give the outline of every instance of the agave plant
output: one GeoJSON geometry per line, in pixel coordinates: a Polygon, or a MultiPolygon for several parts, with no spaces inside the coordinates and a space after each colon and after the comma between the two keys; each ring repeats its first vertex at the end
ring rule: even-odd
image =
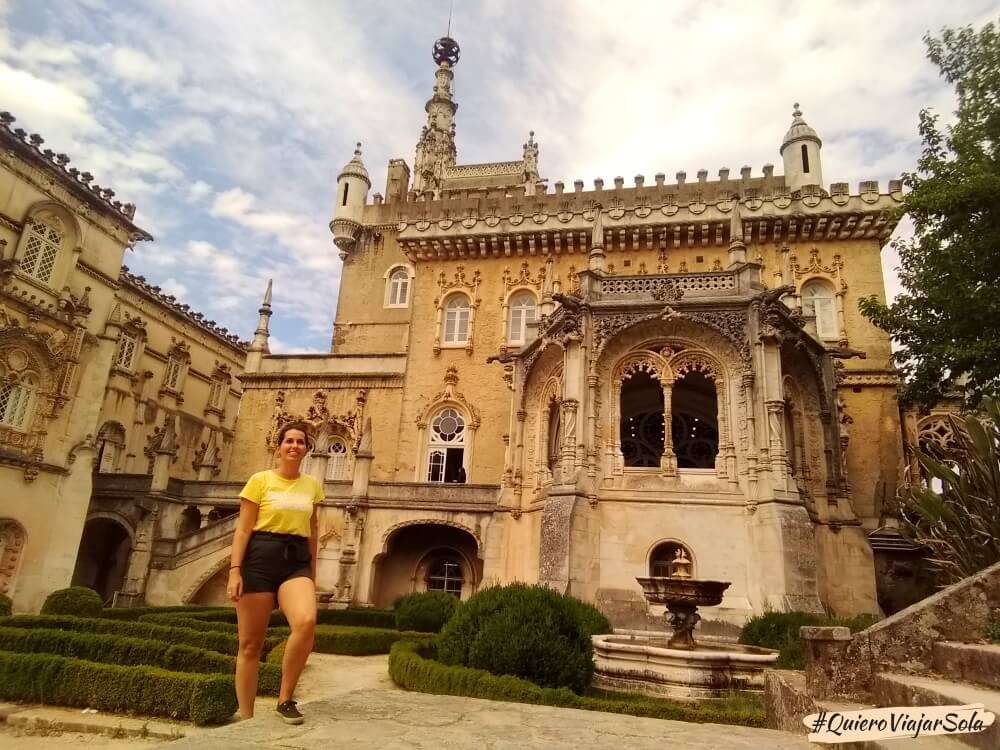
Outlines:
{"type": "Polygon", "coordinates": [[[903,530],[912,539],[930,550],[929,562],[939,571],[942,584],[953,583],[1000,561],[1000,398],[987,398],[976,413],[954,418],[954,439],[943,445],[924,445],[913,450],[924,479],[904,487],[900,494],[903,530]]]}

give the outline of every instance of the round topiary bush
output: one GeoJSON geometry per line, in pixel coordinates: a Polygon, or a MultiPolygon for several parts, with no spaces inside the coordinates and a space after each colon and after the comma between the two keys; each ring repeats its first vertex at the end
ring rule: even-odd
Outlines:
{"type": "Polygon", "coordinates": [[[430,591],[407,595],[397,603],[395,611],[395,621],[397,630],[414,631],[436,633],[446,624],[457,608],[459,601],[456,597],[450,594],[438,591],[430,591]]]}
{"type": "Polygon", "coordinates": [[[591,635],[611,629],[606,618],[589,605],[544,587],[514,584],[508,586],[487,588],[463,603],[443,628],[437,642],[438,659],[444,663],[483,669],[498,675],[512,675],[524,678],[544,687],[566,687],[579,693],[588,686],[593,671],[591,635]]]}
{"type": "Polygon", "coordinates": [[[4,617],[12,615],[12,602],[11,598],[4,594],[0,594],[0,616],[4,617]]]}
{"type": "Polygon", "coordinates": [[[96,591],[85,587],[76,586],[54,591],[46,599],[41,610],[41,614],[60,615],[68,615],[84,617],[96,617],[100,615],[103,608],[102,600],[96,591]]]}

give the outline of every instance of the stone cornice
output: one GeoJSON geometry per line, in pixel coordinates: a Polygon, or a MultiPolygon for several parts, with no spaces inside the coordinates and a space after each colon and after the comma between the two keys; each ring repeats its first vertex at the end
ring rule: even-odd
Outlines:
{"type": "Polygon", "coordinates": [[[120,289],[120,285],[119,281],[85,262],[79,259],[76,265],[82,272],[91,277],[102,282],[114,290],[120,289]]]}
{"type": "Polygon", "coordinates": [[[311,390],[330,388],[370,388],[383,389],[402,388],[404,383],[404,375],[396,373],[353,373],[320,374],[314,373],[242,373],[236,376],[243,385],[243,392],[251,390],[294,389],[311,390]]]}
{"type": "Polygon", "coordinates": [[[149,283],[144,277],[130,273],[127,267],[123,266],[119,281],[130,290],[167,309],[216,339],[224,343],[231,349],[243,355],[249,346],[249,342],[241,341],[237,335],[218,325],[213,320],[208,320],[200,313],[193,310],[187,305],[178,302],[174,296],[164,293],[161,288],[149,283]]]}
{"type": "Polygon", "coordinates": [[[849,368],[843,367],[835,370],[838,387],[873,386],[896,388],[900,382],[898,374],[894,369],[874,368],[849,368]]]}
{"type": "Polygon", "coordinates": [[[14,153],[26,163],[52,176],[75,196],[104,215],[126,226],[131,241],[154,239],[149,234],[134,223],[135,205],[114,200],[114,190],[91,183],[93,178],[88,171],[81,172],[75,168],[66,168],[71,159],[65,154],[57,154],[51,149],[41,149],[44,139],[36,134],[28,134],[23,128],[11,128],[16,119],[7,112],[0,112],[0,145],[14,153]]]}

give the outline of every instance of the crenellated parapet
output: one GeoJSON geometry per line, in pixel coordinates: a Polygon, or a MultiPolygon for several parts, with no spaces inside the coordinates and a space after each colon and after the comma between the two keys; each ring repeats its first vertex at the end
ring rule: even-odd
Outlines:
{"type": "Polygon", "coordinates": [[[845,183],[833,183],[828,192],[816,186],[805,186],[794,194],[786,188],[781,177],[766,172],[764,177],[750,178],[747,170],[744,180],[664,184],[659,174],[655,185],[646,187],[642,175],[636,177],[636,187],[625,188],[621,179],[609,190],[598,180],[594,191],[583,191],[579,180],[573,193],[565,193],[558,182],[554,193],[541,192],[533,196],[457,194],[436,201],[408,200],[404,203],[365,206],[363,225],[397,232],[397,242],[412,260],[589,252],[596,211],[601,210],[606,252],[689,247],[727,247],[732,240],[732,215],[738,203],[743,243],[887,239],[897,222],[895,211],[903,198],[901,181],[892,180],[884,194],[876,181],[862,181],[854,195],[845,183]]]}

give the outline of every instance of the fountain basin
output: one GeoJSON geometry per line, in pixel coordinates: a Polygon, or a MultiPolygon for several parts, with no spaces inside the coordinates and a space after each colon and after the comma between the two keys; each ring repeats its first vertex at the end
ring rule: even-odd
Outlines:
{"type": "Polygon", "coordinates": [[[593,637],[595,671],[592,683],[597,688],[641,693],[652,696],[683,700],[720,699],[734,692],[763,693],[764,670],[773,667],[778,658],[777,651],[718,640],[699,639],[695,649],[668,648],[668,638],[662,633],[634,631],[630,634],[597,635],[593,637]]]}

